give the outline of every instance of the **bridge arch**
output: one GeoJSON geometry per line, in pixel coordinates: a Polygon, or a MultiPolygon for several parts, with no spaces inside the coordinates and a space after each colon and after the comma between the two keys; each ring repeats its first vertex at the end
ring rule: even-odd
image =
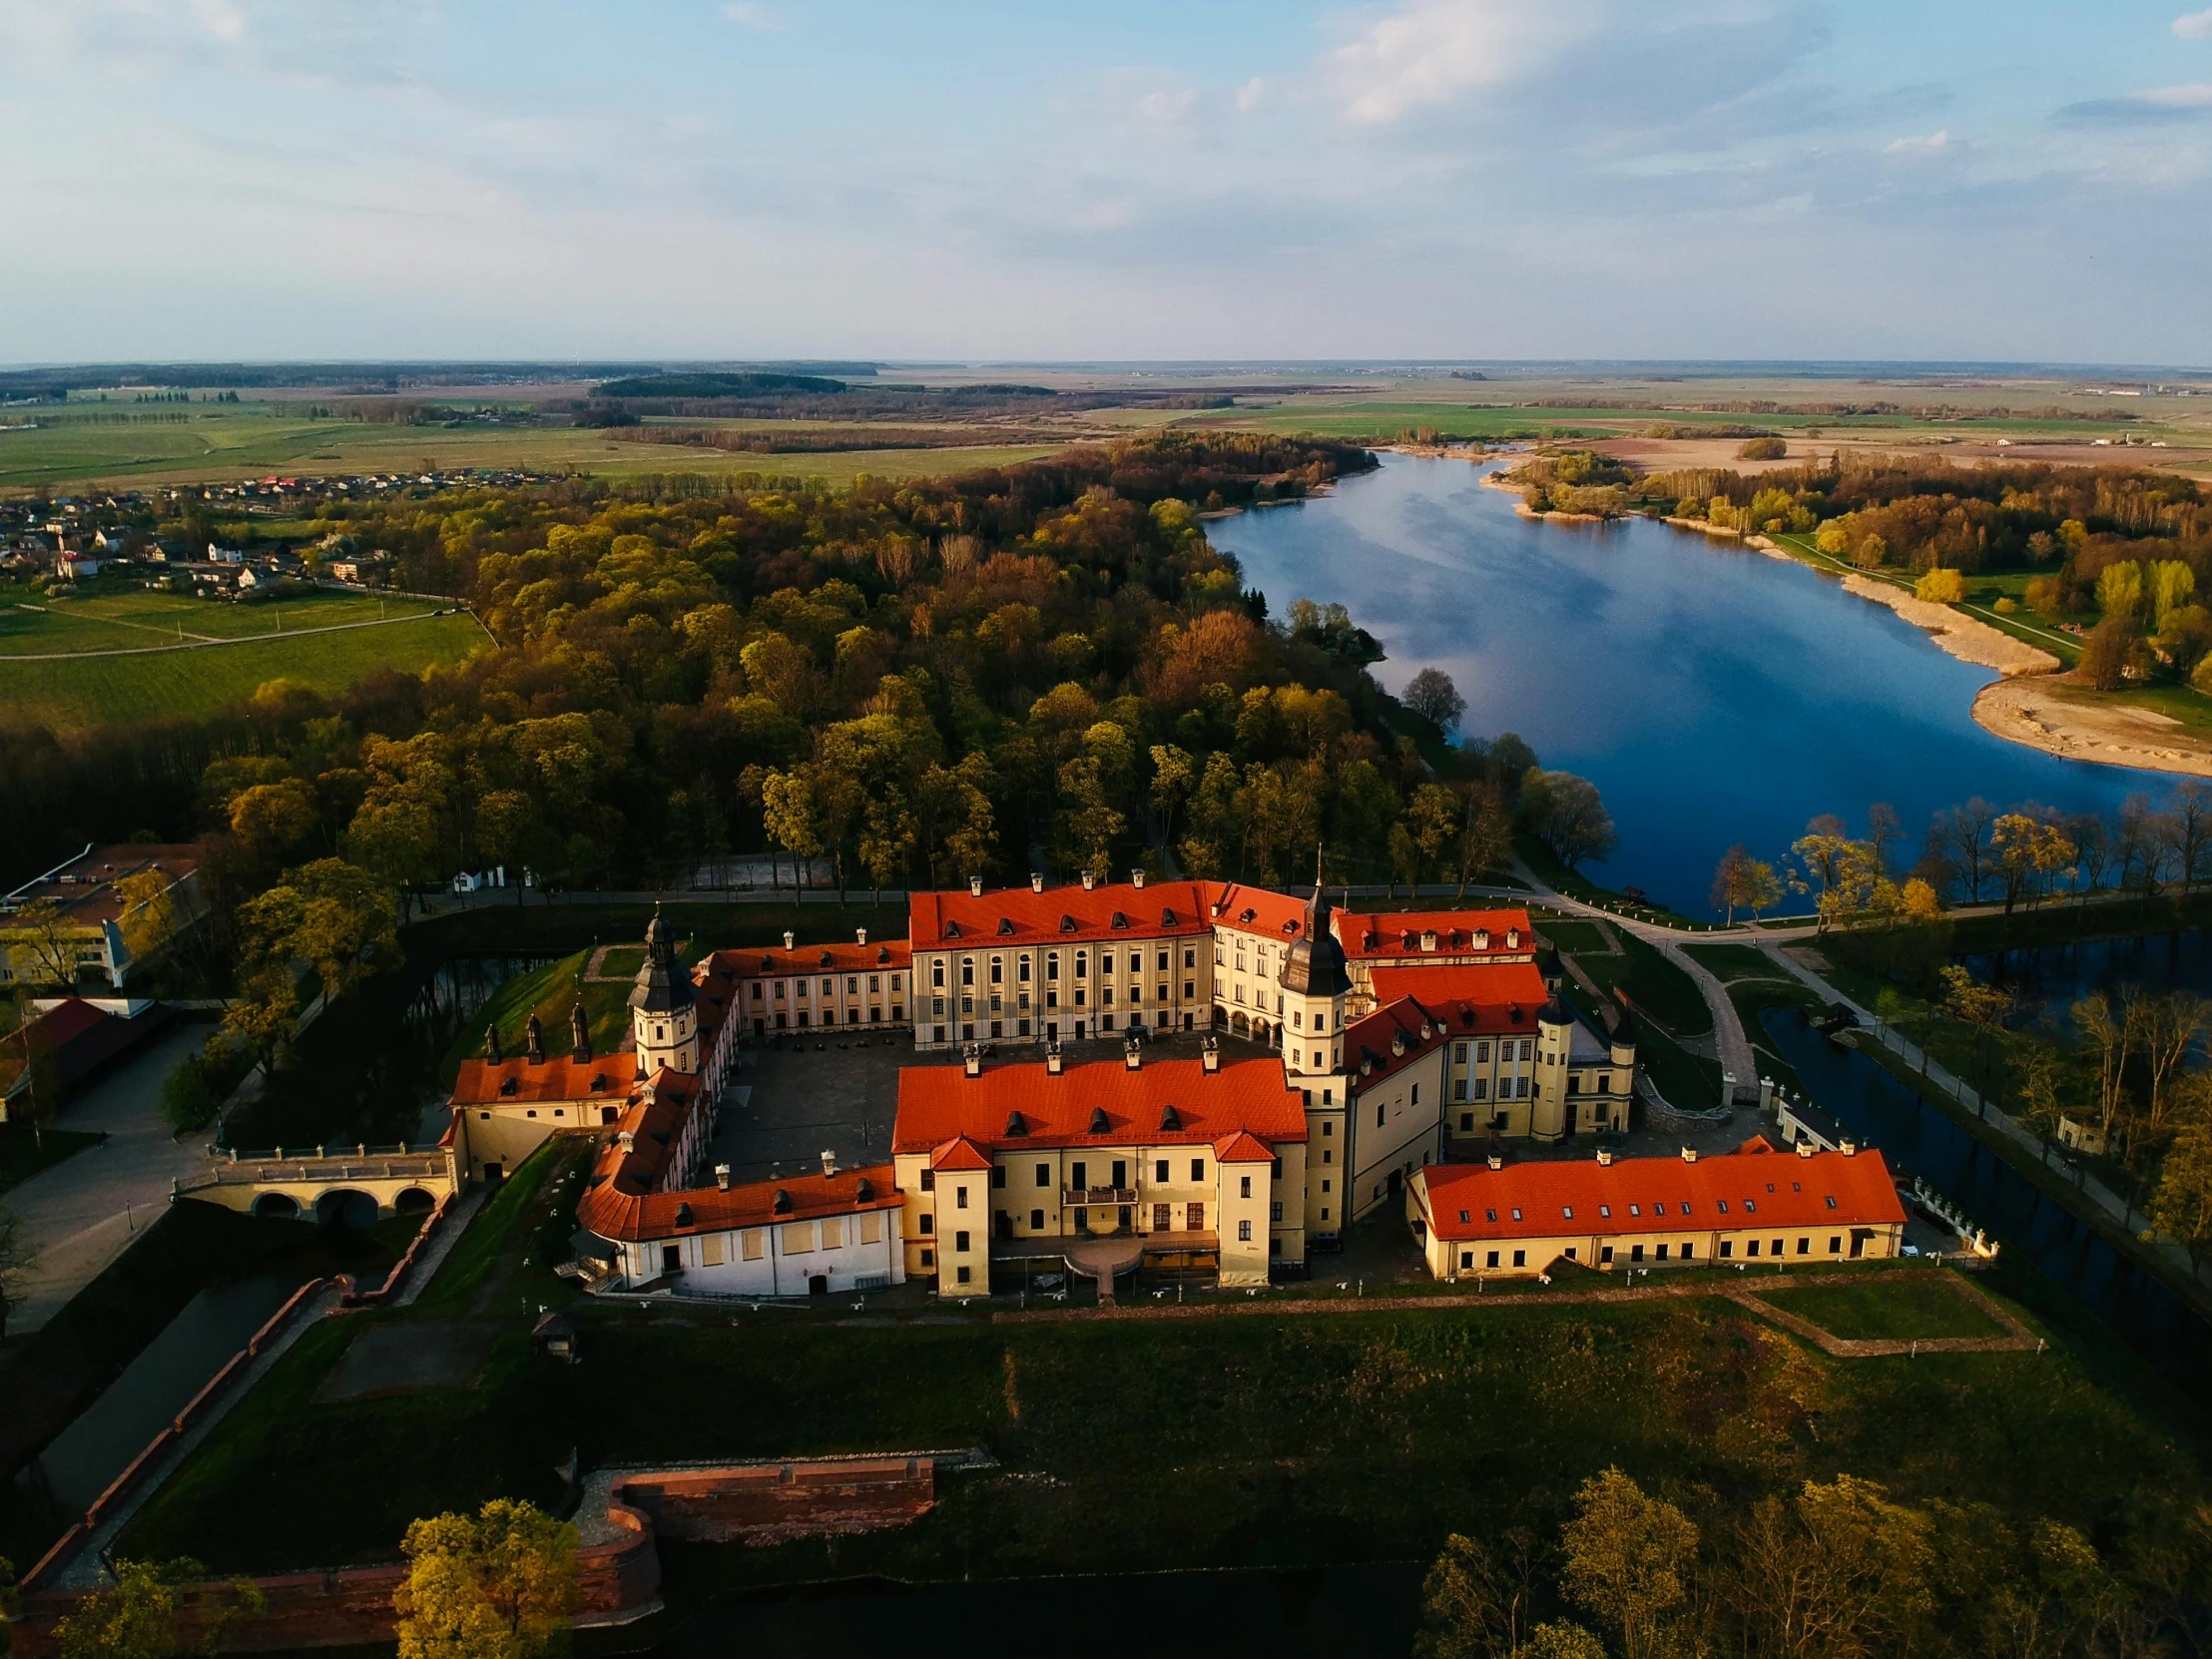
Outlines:
{"type": "Polygon", "coordinates": [[[436,1195],[423,1187],[413,1186],[402,1190],[393,1197],[392,1206],[394,1213],[401,1215],[411,1215],[425,1213],[435,1208],[437,1201],[436,1195]]]}
{"type": "Polygon", "coordinates": [[[301,1213],[298,1201],[288,1193],[270,1191],[256,1195],[250,1211],[254,1216],[277,1219],[297,1219],[301,1213]]]}
{"type": "Polygon", "coordinates": [[[364,1231],[376,1222],[380,1209],[374,1196],[354,1188],[334,1188],[324,1192],[315,1199],[314,1216],[318,1224],[328,1227],[341,1227],[354,1232],[364,1231]]]}

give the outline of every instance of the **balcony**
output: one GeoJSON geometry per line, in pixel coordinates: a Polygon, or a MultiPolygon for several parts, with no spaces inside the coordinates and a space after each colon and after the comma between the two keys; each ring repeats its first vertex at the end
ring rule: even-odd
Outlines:
{"type": "Polygon", "coordinates": [[[1137,1203],[1136,1189],[1104,1187],[1100,1188],[1070,1188],[1062,1190],[1061,1201],[1064,1206],[1112,1206],[1137,1203]]]}

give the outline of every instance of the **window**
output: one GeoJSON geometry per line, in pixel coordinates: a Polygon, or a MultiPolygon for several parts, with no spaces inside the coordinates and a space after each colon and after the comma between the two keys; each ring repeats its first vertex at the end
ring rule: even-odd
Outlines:
{"type": "Polygon", "coordinates": [[[1059,957],[1057,952],[1049,952],[1046,957],[1046,967],[1045,976],[1047,981],[1057,981],[1059,977],[1059,957]]]}
{"type": "Polygon", "coordinates": [[[1500,1253],[1495,1250],[1491,1250],[1486,1253],[1486,1267],[1492,1269],[1498,1268],[1500,1261],[1500,1253]]]}
{"type": "Polygon", "coordinates": [[[1631,1262],[1641,1262],[1644,1258],[1645,1248],[1641,1243],[1631,1247],[1631,1262]]]}
{"type": "Polygon", "coordinates": [[[1473,1114],[1469,1112],[1459,1114],[1459,1130],[1464,1133],[1471,1132],[1473,1128],[1473,1114]]]}
{"type": "Polygon", "coordinates": [[[972,958],[963,958],[961,964],[961,983],[964,987],[971,986],[975,983],[974,970],[974,962],[972,958]]]}
{"type": "Polygon", "coordinates": [[[1323,1150],[1322,1161],[1325,1165],[1333,1163],[1333,1149],[1326,1148],[1323,1150]]]}
{"type": "Polygon", "coordinates": [[[1656,1248],[1656,1260],[1663,1261],[1668,1260],[1669,1248],[1667,1243],[1659,1243],[1656,1248]]]}
{"type": "Polygon", "coordinates": [[[1030,957],[1023,956],[1019,959],[1017,977],[1019,982],[1025,984],[1029,982],[1031,977],[1030,968],[1030,957]]]}
{"type": "Polygon", "coordinates": [[[1760,1242],[1754,1239],[1747,1242],[1746,1251],[1747,1257],[1756,1258],[1760,1253],[1760,1242]]]}
{"type": "Polygon", "coordinates": [[[1475,1077],[1472,1081],[1472,1095],[1475,1100],[1485,1100],[1487,1093],[1487,1078],[1475,1077]]]}
{"type": "Polygon", "coordinates": [[[919,1231],[923,1234],[933,1234],[933,1215],[923,1212],[918,1218],[919,1231]]]}
{"type": "Polygon", "coordinates": [[[1797,1254],[1801,1256],[1810,1254],[1810,1242],[1809,1238],[1801,1236],[1797,1242],[1797,1254]]]}
{"type": "Polygon", "coordinates": [[[1157,1159],[1155,1163],[1154,1181],[1159,1184],[1167,1184],[1170,1180],[1170,1161],[1166,1159],[1157,1159]]]}
{"type": "Polygon", "coordinates": [[[1837,1200],[1833,1196],[1829,1196],[1825,1198],[1826,1207],[1832,1211],[1838,1208],[1837,1200]]]}
{"type": "Polygon", "coordinates": [[[1191,1168],[1190,1180],[1194,1183],[1202,1183],[1205,1178],[1205,1164],[1203,1158],[1194,1158],[1191,1162],[1191,1168]]]}
{"type": "Polygon", "coordinates": [[[1571,1206],[1564,1206],[1562,1210],[1563,1219],[1573,1220],[1574,1213],[1571,1206]]]}
{"type": "Polygon", "coordinates": [[[1454,1043],[1454,1063],[1464,1065],[1468,1059],[1469,1045],[1464,1042],[1454,1043]]]}
{"type": "MultiPolygon", "coordinates": [[[[937,987],[942,987],[945,983],[945,969],[943,961],[938,961],[932,964],[932,984],[937,987]]],[[[782,987],[780,982],[778,988],[778,994],[782,995],[782,987]]]]}
{"type": "Polygon", "coordinates": [[[1384,1120],[1384,1105],[1379,1100],[1376,1110],[1376,1121],[1379,1128],[1383,1126],[1384,1120]]]}
{"type": "Polygon", "coordinates": [[[920,1266],[925,1270],[934,1268],[934,1251],[929,1249],[923,1249],[920,1253],[920,1266]]]}
{"type": "Polygon", "coordinates": [[[1629,1208],[1632,1217],[1641,1215],[1640,1206],[1632,1203],[1629,1208]]]}
{"type": "Polygon", "coordinates": [[[1727,1240],[1722,1240],[1719,1245],[1719,1256],[1723,1259],[1731,1259],[1733,1255],[1733,1241],[1727,1240]]]}
{"type": "Polygon", "coordinates": [[[929,1169],[923,1169],[919,1175],[919,1190],[929,1192],[934,1190],[934,1171],[929,1169]]]}
{"type": "Polygon", "coordinates": [[[971,1235],[967,1230],[959,1230],[955,1233],[954,1246],[956,1253],[964,1253],[969,1252],[971,1235]]]}
{"type": "Polygon", "coordinates": [[[1523,1215],[1520,1208],[1516,1207],[1511,1210],[1512,1218],[1515,1222],[1519,1222],[1523,1220],[1523,1215]]]}
{"type": "Polygon", "coordinates": [[[1600,1209],[1600,1214],[1602,1218],[1610,1219],[1611,1215],[1610,1205],[1601,1204],[1600,1209]]]}
{"type": "Polygon", "coordinates": [[[956,1282],[963,1285],[971,1283],[972,1277],[972,1268],[963,1265],[956,1269],[956,1282]]]}
{"type": "Polygon", "coordinates": [[[1035,1185],[1040,1188],[1049,1188],[1052,1184],[1051,1176],[1052,1168],[1049,1163],[1040,1162],[1034,1166],[1035,1185]]]}
{"type": "Polygon", "coordinates": [[[1841,1236],[1830,1236],[1828,1243],[1829,1254],[1841,1254],[1843,1242],[1841,1236]]]}
{"type": "Polygon", "coordinates": [[[1497,1220],[1497,1213],[1495,1209],[1485,1209],[1485,1213],[1486,1223],[1495,1224],[1497,1220]]]}
{"type": "Polygon", "coordinates": [[[955,1208],[964,1209],[968,1207],[968,1187],[964,1184],[959,1184],[954,1188],[955,1200],[955,1208]]]}
{"type": "Polygon", "coordinates": [[[1279,1224],[1283,1221],[1284,1206],[1282,1201],[1272,1201],[1270,1207],[1270,1223],[1279,1224]]]}
{"type": "Polygon", "coordinates": [[[1030,1213],[1029,1225],[1032,1232],[1042,1231],[1044,1224],[1044,1211],[1040,1209],[1033,1209],[1030,1213]]]}
{"type": "Polygon", "coordinates": [[[1250,1220],[1240,1220],[1238,1224],[1238,1233],[1239,1241],[1250,1243],[1252,1236],[1252,1225],[1250,1220]]]}
{"type": "Polygon", "coordinates": [[[1512,1257],[1512,1267],[1519,1268],[1526,1266],[1526,1253],[1524,1249],[1514,1249],[1512,1257]]]}
{"type": "Polygon", "coordinates": [[[1331,1191],[1332,1184],[1330,1180],[1326,1178],[1321,1182],[1321,1191],[1326,1194],[1331,1191]]]}
{"type": "Polygon", "coordinates": [[[1680,1253],[1683,1260],[1692,1260],[1695,1256],[1695,1247],[1693,1243],[1686,1242],[1682,1244],[1680,1253]]]}
{"type": "Polygon", "coordinates": [[[1727,1214],[1729,1209],[1728,1201],[1724,1200],[1718,1202],[1718,1209],[1721,1214],[1727,1214]]]}
{"type": "Polygon", "coordinates": [[[1756,1204],[1755,1200],[1747,1198],[1744,1202],[1744,1208],[1747,1213],[1755,1213],[1756,1209],[1756,1204]]]}
{"type": "Polygon", "coordinates": [[[1416,1082],[1411,1085],[1410,1092],[1410,1105],[1417,1107],[1419,1103],[1419,1084],[1416,1082]]]}
{"type": "Polygon", "coordinates": [[[1240,1197],[1247,1199],[1252,1198],[1252,1177],[1243,1175],[1240,1179],[1240,1197]]]}
{"type": "Polygon", "coordinates": [[[995,1189],[1002,1189],[1007,1185],[1006,1178],[1006,1169],[1002,1166],[994,1166],[991,1172],[991,1186],[995,1189]]]}
{"type": "Polygon", "coordinates": [[[1461,1251],[1459,1255],[1459,1267],[1463,1270],[1470,1270],[1473,1265],[1473,1253],[1469,1251],[1461,1251]]]}

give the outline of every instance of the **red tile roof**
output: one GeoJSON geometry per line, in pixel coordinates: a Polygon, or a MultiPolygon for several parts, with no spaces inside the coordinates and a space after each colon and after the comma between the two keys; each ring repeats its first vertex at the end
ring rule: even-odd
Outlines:
{"type": "MultiPolygon", "coordinates": [[[[1354,1023],[1344,1034],[1343,1051],[1351,1092],[1358,1093],[1374,1087],[1451,1039],[1454,1023],[1444,1008],[1431,1009],[1412,997],[1402,997],[1378,1009],[1354,1023]],[[1405,1040],[1402,1049],[1393,1051],[1393,1044],[1400,1035],[1405,1040]]],[[[1529,1009],[1524,1028],[1532,1035],[1535,1029],[1534,1008],[1529,1009]]]]}
{"type": "Polygon", "coordinates": [[[1238,1163],[1272,1162],[1276,1156],[1274,1150],[1247,1131],[1240,1131],[1215,1143],[1218,1162],[1231,1164],[1238,1163]]]}
{"type": "Polygon", "coordinates": [[[984,891],[980,898],[960,889],[912,894],[909,900],[909,938],[912,948],[923,950],[994,944],[1034,945],[1110,941],[1121,938],[1208,933],[1212,927],[1208,907],[1214,883],[1187,881],[1148,881],[1141,890],[1132,884],[1102,884],[1086,892],[1079,883],[1052,887],[1039,894],[1025,886],[984,891]]]}
{"type": "Polygon", "coordinates": [[[1115,1060],[1073,1065],[1053,1076],[1042,1062],[991,1066],[972,1079],[957,1066],[916,1066],[901,1070],[892,1150],[902,1153],[926,1153],[961,1135],[987,1150],[1051,1146],[1211,1144],[1245,1130],[1266,1144],[1307,1139],[1303,1094],[1288,1086],[1281,1062],[1271,1057],[1223,1063],[1218,1073],[1206,1073],[1200,1060],[1151,1060],[1135,1071],[1115,1060]],[[1020,1113],[1023,1133],[1010,1135],[1010,1116],[1020,1113]],[[1093,1132],[1094,1114],[1104,1113],[1105,1131],[1093,1132]],[[1171,1108],[1176,1128],[1164,1127],[1171,1108]]]}
{"type": "Polygon", "coordinates": [[[930,1169],[953,1171],[989,1169],[993,1165],[990,1157],[970,1139],[962,1134],[944,1142],[933,1151],[930,1161],[930,1169]]]}
{"type": "Polygon", "coordinates": [[[828,1175],[814,1174],[734,1186],[726,1190],[713,1187],[668,1191],[601,1201],[587,1220],[586,1210],[600,1194],[594,1192],[579,1207],[578,1220],[601,1237],[626,1242],[647,1241],[894,1209],[902,1203],[888,1164],[828,1175]]]}
{"type": "Polygon", "coordinates": [[[1510,1163],[1494,1172],[1483,1164],[1428,1166],[1423,1172],[1430,1229],[1443,1240],[1546,1238],[1687,1230],[1730,1231],[1900,1224],[1905,1218],[1888,1167],[1879,1152],[1870,1149],[1853,1156],[1828,1151],[1809,1158],[1753,1151],[1705,1156],[1692,1163],[1673,1158],[1615,1160],[1609,1167],[1590,1161],[1510,1163]]]}
{"type": "Polygon", "coordinates": [[[604,1143],[576,1215],[580,1225],[605,1238],[634,1236],[608,1230],[635,1224],[632,1205],[656,1193],[673,1148],[697,1099],[698,1077],[663,1067],[641,1085],[616,1123],[616,1135],[604,1143]],[[621,1136],[628,1134],[631,1143],[625,1148],[621,1136]]]}
{"type": "Polygon", "coordinates": [[[1458,1034],[1533,1033],[1535,1014],[1548,999],[1541,971],[1533,961],[1480,962],[1372,969],[1373,990],[1380,1004],[1409,997],[1444,1015],[1458,1034]]]}
{"type": "Polygon", "coordinates": [[[851,941],[824,944],[800,944],[788,950],[781,946],[730,948],[714,951],[694,973],[706,972],[735,979],[868,971],[901,971],[910,967],[912,948],[907,940],[882,940],[861,944],[851,941]]]}
{"type": "Polygon", "coordinates": [[[1296,938],[1304,929],[1306,898],[1288,895],[1271,889],[1232,882],[1209,882],[1209,917],[1218,925],[1285,939],[1296,938]]]}
{"type": "Polygon", "coordinates": [[[1526,908],[1377,913],[1337,912],[1333,926],[1349,960],[1425,955],[1420,943],[1423,933],[1433,931],[1438,937],[1433,955],[1477,953],[1474,934],[1485,931],[1489,936],[1481,951],[1499,955],[1532,954],[1536,948],[1533,929],[1526,908]],[[1509,950],[1504,938],[1509,929],[1518,929],[1518,944],[1509,950]]]}
{"type": "Polygon", "coordinates": [[[496,1063],[480,1057],[462,1062],[451,1096],[451,1104],[467,1106],[560,1101],[615,1101],[627,1099],[635,1084],[636,1057],[629,1053],[597,1056],[581,1063],[563,1052],[535,1065],[520,1055],[496,1063]]]}

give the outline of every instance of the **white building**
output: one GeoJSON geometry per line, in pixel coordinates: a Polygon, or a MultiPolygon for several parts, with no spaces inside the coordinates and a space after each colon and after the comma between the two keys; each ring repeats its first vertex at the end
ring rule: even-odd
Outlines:
{"type": "Polygon", "coordinates": [[[901,1203],[890,1165],[741,1185],[729,1185],[727,1166],[718,1169],[716,1187],[634,1194],[625,1192],[620,1171],[597,1185],[579,1205],[578,1222],[611,1245],[621,1289],[667,1288],[681,1293],[736,1297],[794,1297],[880,1289],[904,1282],[901,1203]]]}

